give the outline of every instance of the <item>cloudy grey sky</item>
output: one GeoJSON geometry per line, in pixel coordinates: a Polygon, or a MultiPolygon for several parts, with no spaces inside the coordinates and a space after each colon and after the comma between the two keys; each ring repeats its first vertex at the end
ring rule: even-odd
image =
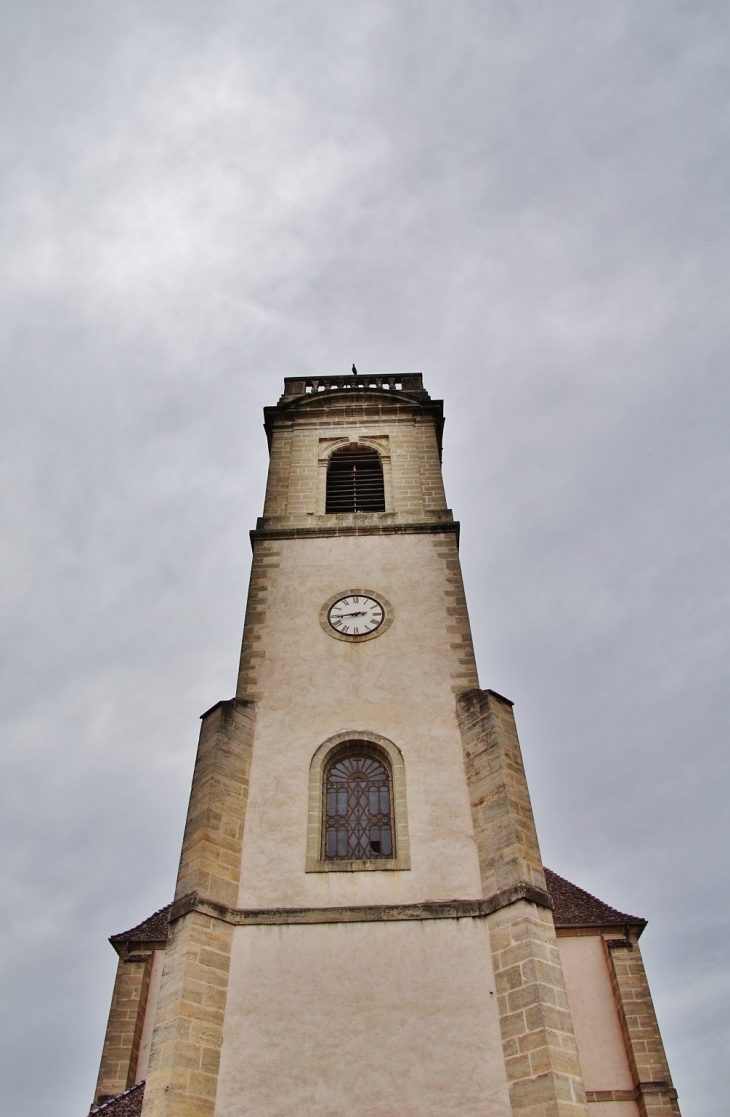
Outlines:
{"type": "Polygon", "coordinates": [[[649,918],[643,948],[684,1117],[712,1117],[730,1090],[728,938],[728,402],[728,72],[730,9],[723,0],[551,0],[403,0],[262,2],[33,0],[4,6],[2,44],[2,484],[5,545],[2,561],[2,1036],[3,1107],[15,1117],[83,1117],[91,1100],[115,966],[107,939],[171,899],[200,713],[233,692],[250,557],[247,534],[261,508],[267,458],[260,409],[278,398],[284,374],[422,370],[430,393],[446,400],[445,469],[449,501],[462,522],[462,552],[482,682],[514,699],[545,862],[613,904],[649,918]]]}

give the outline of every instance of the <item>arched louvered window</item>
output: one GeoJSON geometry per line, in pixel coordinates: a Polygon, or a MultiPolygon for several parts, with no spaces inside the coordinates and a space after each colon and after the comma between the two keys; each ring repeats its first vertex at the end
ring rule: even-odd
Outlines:
{"type": "Polygon", "coordinates": [[[376,859],[390,859],[395,857],[391,812],[392,780],[387,760],[365,742],[353,742],[338,752],[325,772],[324,803],[324,860],[357,861],[368,861],[376,859]]]}
{"type": "Polygon", "coordinates": [[[326,500],[326,513],[385,512],[383,470],[379,455],[376,450],[363,446],[343,448],[333,453],[330,459],[327,475],[326,500]]]}

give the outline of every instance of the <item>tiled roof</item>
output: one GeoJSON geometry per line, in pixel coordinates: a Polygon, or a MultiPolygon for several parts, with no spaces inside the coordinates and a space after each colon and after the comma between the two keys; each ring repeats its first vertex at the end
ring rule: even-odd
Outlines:
{"type": "Polygon", "coordinates": [[[168,914],[172,905],[168,904],[145,920],[128,931],[111,936],[109,941],[113,944],[127,942],[162,942],[167,940],[168,934],[168,914]]]}
{"type": "Polygon", "coordinates": [[[545,872],[547,888],[554,905],[553,915],[556,927],[576,927],[593,926],[629,925],[645,927],[646,923],[645,919],[622,912],[606,904],[592,895],[546,868],[545,872]]]}
{"type": "Polygon", "coordinates": [[[118,1095],[102,1105],[90,1111],[89,1117],[97,1115],[101,1117],[140,1117],[143,1103],[145,1082],[141,1082],[130,1089],[118,1095]]]}

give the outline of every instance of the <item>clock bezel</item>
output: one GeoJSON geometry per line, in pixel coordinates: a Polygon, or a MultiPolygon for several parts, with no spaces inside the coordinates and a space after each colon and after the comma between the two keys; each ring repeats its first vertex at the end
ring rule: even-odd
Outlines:
{"type": "Polygon", "coordinates": [[[345,642],[359,643],[371,640],[382,635],[392,624],[394,617],[394,612],[391,603],[381,594],[370,589],[362,588],[352,588],[343,591],[339,591],[328,599],[322,606],[319,616],[320,625],[327,635],[345,642]],[[342,599],[354,595],[368,597],[377,602],[383,610],[383,620],[376,629],[371,632],[357,635],[341,633],[334,628],[329,619],[329,613],[332,606],[342,599]]]}

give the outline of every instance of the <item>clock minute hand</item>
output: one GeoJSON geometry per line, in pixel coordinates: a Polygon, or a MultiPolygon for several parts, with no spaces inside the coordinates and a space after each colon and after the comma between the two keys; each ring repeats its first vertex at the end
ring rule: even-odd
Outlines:
{"type": "Polygon", "coordinates": [[[360,616],[366,615],[366,611],[359,611],[345,614],[341,614],[341,617],[345,617],[360,616]]]}

